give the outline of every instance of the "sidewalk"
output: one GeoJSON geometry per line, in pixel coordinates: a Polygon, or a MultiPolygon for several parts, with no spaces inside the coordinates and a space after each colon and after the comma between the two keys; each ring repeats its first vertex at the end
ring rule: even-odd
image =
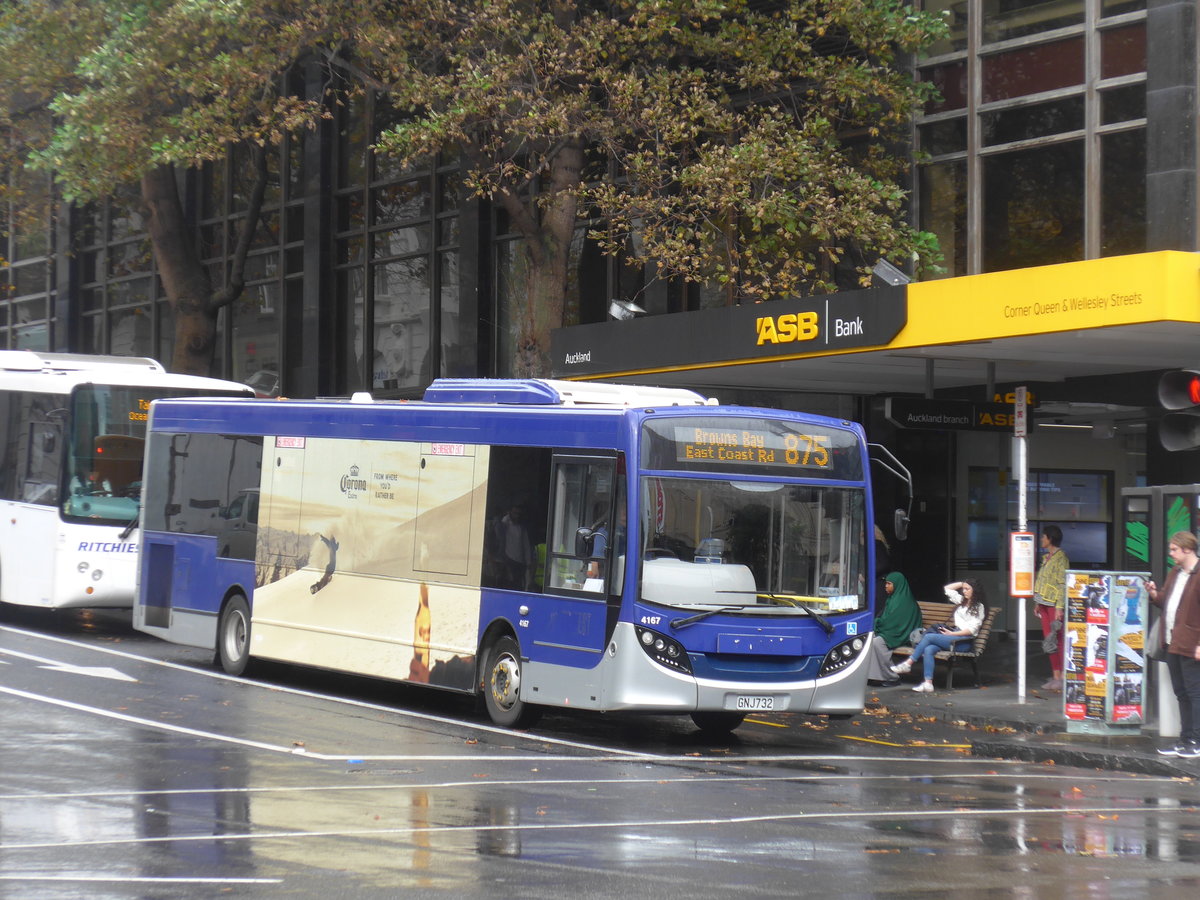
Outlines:
{"type": "Polygon", "coordinates": [[[946,724],[963,728],[973,755],[1179,777],[1200,778],[1200,761],[1159,755],[1154,751],[1157,745],[1174,743],[1175,738],[1158,739],[1156,719],[1149,726],[1131,727],[1129,733],[1107,734],[1068,733],[1062,706],[1062,694],[1040,690],[1050,673],[1038,641],[1031,641],[1028,647],[1025,703],[1019,701],[1017,686],[1018,658],[1016,641],[996,634],[980,663],[980,688],[975,687],[970,662],[960,661],[955,668],[954,688],[945,689],[946,663],[939,661],[934,675],[935,693],[917,693],[910,690],[921,680],[918,674],[905,675],[899,687],[869,687],[867,708],[886,706],[890,711],[937,719],[946,724]]]}

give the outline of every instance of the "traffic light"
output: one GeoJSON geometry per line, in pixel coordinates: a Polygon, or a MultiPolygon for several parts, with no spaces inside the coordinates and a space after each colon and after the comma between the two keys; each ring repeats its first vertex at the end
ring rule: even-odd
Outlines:
{"type": "Polygon", "coordinates": [[[1200,370],[1176,370],[1164,373],[1160,378],[1158,392],[1160,405],[1171,412],[1164,416],[1159,425],[1159,437],[1162,445],[1167,451],[1187,450],[1200,447],[1200,370]]]}

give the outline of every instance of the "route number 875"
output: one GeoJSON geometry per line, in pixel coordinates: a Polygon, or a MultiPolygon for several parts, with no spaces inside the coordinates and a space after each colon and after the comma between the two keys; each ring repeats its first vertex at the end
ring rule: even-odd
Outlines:
{"type": "Polygon", "coordinates": [[[829,464],[830,457],[828,449],[829,437],[825,436],[792,433],[786,435],[784,439],[785,449],[785,460],[788,464],[793,465],[825,467],[829,464]]]}

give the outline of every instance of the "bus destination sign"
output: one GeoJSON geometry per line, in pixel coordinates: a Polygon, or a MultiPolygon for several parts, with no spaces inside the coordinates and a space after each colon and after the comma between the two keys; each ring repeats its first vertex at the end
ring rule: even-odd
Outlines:
{"type": "Polygon", "coordinates": [[[676,459],[680,462],[706,462],[718,465],[729,464],[825,469],[831,465],[831,436],[797,431],[778,432],[755,428],[722,427],[714,422],[711,426],[679,427],[674,428],[676,459]]]}

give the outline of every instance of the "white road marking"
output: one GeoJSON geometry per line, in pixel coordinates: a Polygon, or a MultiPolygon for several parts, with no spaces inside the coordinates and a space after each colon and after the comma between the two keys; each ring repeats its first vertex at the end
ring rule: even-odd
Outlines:
{"type": "MultiPolygon", "coordinates": [[[[525,741],[572,748],[591,752],[623,755],[627,758],[659,758],[654,755],[617,749],[559,738],[537,735],[473,721],[456,719],[303,690],[280,684],[236,677],[223,673],[137,655],[121,651],[7,626],[0,626],[0,632],[6,631],[23,636],[54,642],[205,677],[282,693],[387,713],[403,718],[458,727],[466,726],[480,732],[500,735],[525,741]]],[[[347,758],[391,759],[396,757],[361,757],[351,754],[347,758]]],[[[0,650],[13,655],[24,655],[14,651],[0,650]]]]}
{"type": "Polygon", "coordinates": [[[106,678],[113,680],[137,683],[137,679],[127,675],[114,668],[106,667],[82,667],[63,664],[54,666],[40,666],[42,669],[92,677],[106,678]]]}
{"type": "MultiPolygon", "coordinates": [[[[843,765],[858,762],[917,762],[947,765],[962,763],[1014,768],[1030,764],[1023,760],[973,759],[907,759],[884,755],[811,754],[763,754],[745,755],[723,754],[719,757],[705,757],[688,754],[657,754],[632,751],[507,729],[475,721],[457,719],[299,689],[285,685],[230,676],[222,672],[189,666],[0,624],[0,631],[66,645],[187,673],[282,693],[391,714],[397,717],[476,730],[530,742],[570,748],[600,754],[596,761],[642,759],[656,762],[729,763],[831,762],[843,765]]],[[[349,761],[378,762],[479,760],[479,756],[431,755],[402,755],[318,754],[298,748],[255,742],[209,732],[203,732],[40,696],[29,694],[26,699],[46,702],[154,728],[213,739],[321,761],[349,761]]],[[[581,757],[540,755],[498,755],[485,757],[490,761],[577,760],[581,757]]],[[[28,654],[0,648],[0,653],[41,660],[28,654]]],[[[0,693],[23,694],[12,689],[0,687],[0,693]]]]}
{"type": "MultiPolygon", "coordinates": [[[[1061,782],[1074,786],[1080,782],[1077,774],[933,772],[918,771],[906,774],[878,775],[800,773],[778,776],[747,775],[607,778],[534,778],[400,783],[372,784],[346,784],[177,789],[135,791],[121,790],[0,794],[0,801],[132,799],[147,797],[202,795],[302,794],[307,793],[379,791],[422,791],[488,787],[593,786],[610,785],[755,783],[781,782],[832,783],[846,781],[856,783],[948,781],[966,778],[976,781],[1019,779],[1024,783],[1034,781],[1061,782]]],[[[1167,776],[1140,776],[1128,774],[1093,778],[1090,783],[1135,783],[1139,785],[1178,783],[1178,778],[1167,776]]],[[[901,762],[927,763],[927,760],[901,760],[901,762]]],[[[569,757],[569,761],[581,761],[579,757],[569,757]]],[[[478,758],[469,758],[470,763],[478,763],[478,758]]],[[[583,761],[597,762],[590,758],[583,761]]]]}
{"type": "MultiPolygon", "coordinates": [[[[92,707],[57,698],[34,694],[16,689],[0,686],[0,693],[89,714],[95,715],[149,728],[197,737],[274,752],[296,753],[298,748],[288,747],[243,739],[165,723],[128,715],[119,712],[92,707]]],[[[303,754],[313,758],[318,758],[316,754],[303,754]]]]}
{"type": "Polygon", "coordinates": [[[54,882],[101,884],[164,884],[248,885],[255,884],[282,884],[284,879],[260,878],[238,878],[168,877],[68,875],[20,874],[0,875],[0,882],[24,882],[31,883],[54,882]]]}
{"type": "Polygon", "coordinates": [[[150,845],[164,843],[293,840],[309,838],[334,838],[404,836],[444,833],[503,833],[674,828],[742,825],[759,823],[814,822],[850,819],[863,822],[879,821],[892,822],[898,819],[957,819],[1031,817],[1053,816],[1071,818],[1087,815],[1115,815],[1135,813],[1145,816],[1159,816],[1200,811],[1198,806],[1180,806],[1168,808],[1117,806],[1096,807],[979,809],[873,810],[840,810],[836,812],[793,813],[674,819],[640,819],[600,822],[417,826],[371,829],[352,829],[180,835],[21,843],[5,843],[4,851],[62,849],[102,846],[150,845]]]}
{"type": "MultiPolygon", "coordinates": [[[[584,757],[565,755],[533,754],[501,754],[484,756],[465,754],[389,755],[327,754],[312,752],[300,747],[271,744],[157,721],[1,686],[0,693],[154,729],[323,762],[470,762],[476,766],[481,759],[491,762],[525,762],[580,761],[584,757]]],[[[586,757],[586,761],[597,762],[609,761],[627,763],[632,760],[661,763],[677,763],[684,762],[709,766],[718,763],[826,762],[844,764],[851,762],[895,762],[896,758],[888,756],[848,756],[836,754],[724,755],[718,758],[697,756],[692,754],[650,754],[557,741],[575,747],[588,747],[601,755],[586,757]]],[[[994,767],[1004,762],[1017,765],[1020,761],[978,760],[979,764],[987,764],[994,767]]],[[[965,761],[952,759],[939,762],[949,764],[965,761]]],[[[531,740],[542,741],[536,737],[521,735],[531,740]]],[[[913,760],[928,764],[935,760],[913,760]]]]}
{"type": "Polygon", "coordinates": [[[79,666],[58,660],[38,656],[4,648],[0,648],[0,654],[12,656],[40,663],[39,668],[73,674],[107,678],[120,681],[137,682],[138,680],[114,668],[108,667],[89,667],[79,666]]]}

